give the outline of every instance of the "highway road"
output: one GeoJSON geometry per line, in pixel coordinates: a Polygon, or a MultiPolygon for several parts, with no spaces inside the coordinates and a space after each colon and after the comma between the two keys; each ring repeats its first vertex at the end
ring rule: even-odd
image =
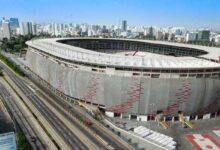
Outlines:
{"type": "MultiPolygon", "coordinates": [[[[36,91],[42,93],[42,96],[49,101],[50,101],[51,105],[53,105],[58,111],[66,116],[68,116],[67,118],[69,120],[73,123],[74,123],[74,119],[70,117],[66,114],[71,112],[72,116],[73,117],[78,118],[82,118],[92,120],[93,124],[93,125],[89,127],[93,132],[93,133],[98,135],[104,140],[112,147],[117,150],[121,150],[132,149],[131,147],[126,146],[120,142],[122,141],[118,140],[119,137],[113,136],[111,135],[115,133],[112,133],[110,134],[111,131],[107,132],[108,128],[104,129],[106,127],[100,127],[100,124],[89,115],[81,108],[76,107],[78,106],[73,106],[73,107],[65,101],[53,93],[48,89],[47,88],[42,86],[35,78],[33,82],[42,90],[36,91]],[[49,98],[44,96],[49,94],[50,100],[49,98]],[[63,109],[58,108],[60,107],[55,106],[57,105],[63,108],[63,109]],[[45,94],[46,93],[48,94],[45,94]],[[63,111],[64,110],[66,111],[63,111]]],[[[81,126],[79,129],[82,130],[81,126]]],[[[125,141],[122,142],[125,143],[125,141]]],[[[126,145],[128,145],[127,143],[126,145]]]]}
{"type": "Polygon", "coordinates": [[[23,80],[22,80],[18,77],[6,66],[2,63],[0,61],[0,65],[10,78],[23,93],[28,97],[30,101],[40,112],[53,127],[69,146],[71,148],[69,149],[80,150],[85,150],[89,148],[82,142],[79,139],[75,134],[71,132],[67,126],[45,105],[38,96],[36,96],[34,92],[30,89],[27,86],[23,80]]]}
{"type": "MultiPolygon", "coordinates": [[[[38,93],[42,98],[43,96],[43,99],[47,100],[48,103],[59,113],[63,116],[65,116],[66,119],[78,129],[76,130],[80,130],[83,134],[87,136],[87,138],[91,141],[100,149],[104,150],[106,149],[106,145],[103,144],[100,140],[95,137],[94,133],[89,132],[88,129],[92,127],[90,126],[86,126],[88,125],[83,124],[78,120],[69,114],[68,108],[62,107],[59,102],[58,104],[55,100],[54,102],[54,98],[49,97],[47,94],[39,92],[39,90],[37,90],[36,93],[38,93]]],[[[82,115],[81,117],[83,117],[82,115]]]]}
{"type": "MultiPolygon", "coordinates": [[[[92,135],[88,132],[77,122],[70,116],[67,115],[67,113],[71,113],[75,118],[82,117],[87,118],[91,121],[91,117],[88,118],[88,115],[87,115],[83,112],[78,111],[78,109],[73,109],[75,108],[70,109],[67,107],[67,103],[63,101],[63,100],[52,93],[46,88],[44,87],[35,79],[34,82],[39,87],[44,94],[42,95],[48,95],[48,93],[51,93],[50,95],[51,99],[47,98],[49,97],[44,97],[54,108],[73,124],[84,134],[96,145],[102,149],[106,149],[103,144],[92,135]],[[62,107],[63,109],[59,108],[62,107]],[[52,102],[51,100],[52,98],[52,102]]],[[[110,147],[112,147],[115,149],[119,150],[123,149],[123,150],[127,149],[131,149],[132,148],[126,145],[130,145],[128,144],[124,144],[127,142],[122,142],[122,140],[118,140],[119,137],[113,136],[112,137],[113,133],[110,134],[111,131],[107,132],[104,130],[108,130],[107,128],[105,129],[96,123],[89,127],[89,129],[93,131],[92,132],[100,137],[110,145],[110,147]]],[[[32,92],[32,94],[33,94],[33,91],[28,88],[24,81],[19,79],[13,79],[15,78],[19,78],[14,75],[13,76],[11,72],[7,67],[0,65],[1,66],[8,71],[8,75],[9,73],[11,80],[12,78],[15,83],[20,86],[17,87],[23,88],[23,86],[26,86],[27,87],[24,88],[28,90],[22,91],[29,97],[34,97],[36,100],[36,97],[38,96],[34,95],[29,94],[32,92]],[[20,85],[22,83],[16,83],[17,82],[23,82],[23,85],[20,85]],[[19,80],[21,81],[16,81],[19,80]]],[[[39,103],[43,105],[43,102],[38,98],[39,103]]],[[[26,70],[27,74],[29,74],[28,70],[27,72],[26,70]]],[[[33,77],[32,80],[33,82],[33,77]]]]}
{"type": "Polygon", "coordinates": [[[11,115],[11,116],[13,119],[13,121],[16,121],[30,144],[33,148],[35,150],[42,150],[46,149],[45,145],[41,142],[32,126],[31,125],[29,121],[24,114],[20,109],[16,103],[14,99],[2,84],[0,82],[0,96],[4,104],[11,115]]]}

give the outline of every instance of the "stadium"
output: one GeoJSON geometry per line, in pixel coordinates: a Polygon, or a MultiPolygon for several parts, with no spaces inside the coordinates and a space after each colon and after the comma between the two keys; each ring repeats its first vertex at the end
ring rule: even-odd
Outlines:
{"type": "Polygon", "coordinates": [[[52,90],[59,92],[68,99],[76,100],[96,105],[110,116],[114,116],[122,114],[126,114],[149,117],[149,115],[161,112],[167,116],[176,116],[178,112],[182,112],[186,115],[192,116],[217,113],[220,109],[220,65],[219,60],[220,48],[191,45],[159,41],[153,41],[133,39],[73,38],[54,38],[50,39],[39,39],[27,41],[28,49],[26,56],[26,64],[29,70],[32,72],[47,84],[52,87],[52,90]]]}

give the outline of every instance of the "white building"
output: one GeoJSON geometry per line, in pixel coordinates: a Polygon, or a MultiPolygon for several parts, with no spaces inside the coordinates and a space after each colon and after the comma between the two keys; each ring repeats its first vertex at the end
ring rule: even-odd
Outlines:
{"type": "Polygon", "coordinates": [[[215,41],[216,43],[220,43],[220,35],[216,35],[215,37],[215,41]]]}
{"type": "Polygon", "coordinates": [[[58,24],[55,23],[54,26],[54,35],[56,36],[60,35],[59,31],[58,30],[58,24]]]}
{"type": "Polygon", "coordinates": [[[2,40],[3,39],[3,35],[1,27],[0,28],[0,40],[2,40]]]}
{"type": "Polygon", "coordinates": [[[90,37],[94,35],[93,33],[95,32],[91,29],[88,29],[88,36],[90,37]]]}
{"type": "Polygon", "coordinates": [[[22,22],[21,27],[20,25],[21,29],[21,34],[23,35],[32,34],[33,33],[32,24],[31,22],[22,22]]]}
{"type": "Polygon", "coordinates": [[[190,32],[186,34],[186,42],[191,41],[192,41],[196,40],[197,36],[197,33],[195,32],[190,32]]]}
{"type": "Polygon", "coordinates": [[[3,22],[2,25],[2,37],[5,38],[10,39],[11,35],[10,33],[10,29],[9,22],[3,22]]]}
{"type": "Polygon", "coordinates": [[[155,36],[157,40],[163,40],[164,33],[162,31],[158,31],[158,33],[157,31],[155,36]]]}
{"type": "Polygon", "coordinates": [[[128,32],[121,32],[120,36],[125,37],[129,36],[128,35],[128,32]]]}

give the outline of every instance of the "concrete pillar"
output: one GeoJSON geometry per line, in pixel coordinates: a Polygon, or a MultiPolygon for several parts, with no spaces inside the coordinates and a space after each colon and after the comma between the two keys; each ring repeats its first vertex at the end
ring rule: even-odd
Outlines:
{"type": "Polygon", "coordinates": [[[196,115],[195,120],[198,120],[198,115],[196,115]]]}
{"type": "Polygon", "coordinates": [[[176,122],[175,121],[174,115],[172,118],[172,123],[176,122]]]}
{"type": "Polygon", "coordinates": [[[109,117],[113,118],[114,117],[114,113],[112,112],[110,112],[106,111],[105,114],[106,115],[109,117]]]}
{"type": "Polygon", "coordinates": [[[137,120],[138,122],[142,120],[141,119],[138,115],[137,117],[137,120]]]}
{"type": "Polygon", "coordinates": [[[129,120],[131,120],[131,115],[129,113],[129,120]]]}

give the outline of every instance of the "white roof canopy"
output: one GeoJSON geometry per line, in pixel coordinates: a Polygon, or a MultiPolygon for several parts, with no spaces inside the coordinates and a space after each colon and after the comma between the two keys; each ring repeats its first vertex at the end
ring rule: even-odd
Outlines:
{"type": "MultiPolygon", "coordinates": [[[[142,42],[158,44],[190,48],[199,49],[207,52],[208,54],[198,56],[204,59],[201,59],[193,57],[171,57],[162,55],[158,56],[149,55],[145,57],[131,56],[126,56],[114,54],[101,53],[86,49],[57,42],[57,40],[61,40],[70,39],[70,38],[53,38],[49,39],[40,39],[28,41],[26,44],[30,46],[55,56],[60,57],[64,59],[78,61],[82,62],[100,64],[118,66],[132,67],[155,68],[180,68],[184,69],[207,68],[211,68],[220,67],[220,64],[205,59],[214,59],[215,60],[219,60],[220,48],[216,48],[210,47],[183,44],[167,42],[157,41],[140,40],[128,39],[108,39],[111,40],[122,40],[142,42]]],[[[79,39],[84,39],[83,37],[79,39]]]]}

